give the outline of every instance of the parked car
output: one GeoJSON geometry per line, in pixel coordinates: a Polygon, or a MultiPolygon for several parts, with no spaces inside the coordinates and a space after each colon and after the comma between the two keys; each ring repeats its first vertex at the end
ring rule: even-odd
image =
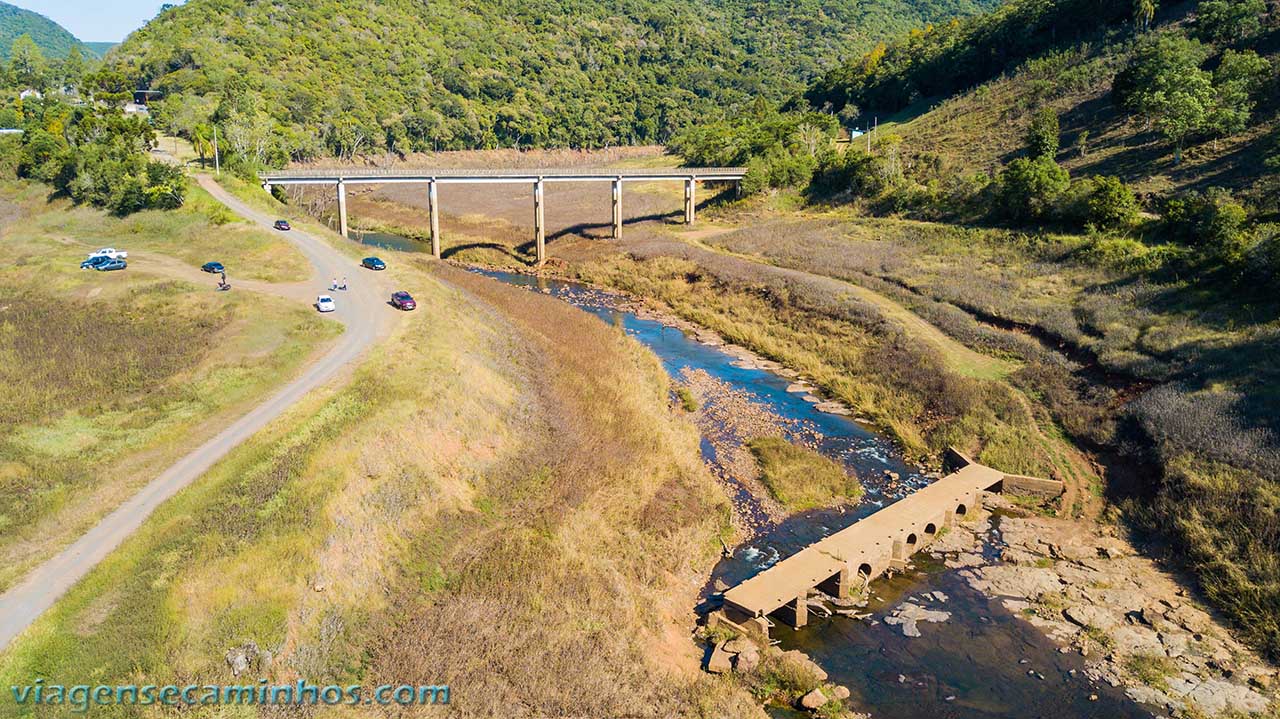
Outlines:
{"type": "Polygon", "coordinates": [[[129,254],[125,251],[112,248],[103,248],[89,254],[89,259],[92,259],[96,257],[103,257],[111,259],[126,259],[129,254]]]}
{"type": "Polygon", "coordinates": [[[80,265],[80,269],[96,269],[98,265],[111,260],[110,258],[103,256],[98,256],[96,257],[92,257],[83,261],[80,265]]]}
{"type": "Polygon", "coordinates": [[[108,258],[93,267],[98,271],[107,271],[122,270],[127,267],[127,262],[122,259],[118,259],[108,258]]]}
{"type": "Polygon", "coordinates": [[[277,230],[285,231],[289,231],[291,227],[288,221],[283,219],[279,219],[274,222],[273,227],[277,230]]]}
{"type": "Polygon", "coordinates": [[[416,309],[416,302],[408,292],[398,291],[391,295],[391,302],[392,306],[398,309],[407,311],[416,309]]]}
{"type": "Polygon", "coordinates": [[[315,305],[318,311],[323,313],[328,312],[332,312],[336,310],[336,306],[333,299],[328,295],[321,295],[317,297],[315,305]]]}
{"type": "Polygon", "coordinates": [[[362,259],[361,264],[365,268],[373,270],[384,270],[386,266],[385,262],[376,257],[367,257],[362,259]]]}
{"type": "Polygon", "coordinates": [[[202,272],[217,274],[224,272],[225,268],[222,263],[214,261],[215,262],[208,262],[202,265],[201,268],[202,272]]]}

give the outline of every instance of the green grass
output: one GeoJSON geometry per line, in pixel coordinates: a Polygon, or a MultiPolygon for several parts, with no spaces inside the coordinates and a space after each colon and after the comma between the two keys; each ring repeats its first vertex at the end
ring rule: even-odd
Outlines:
{"type": "Polygon", "coordinates": [[[189,250],[189,239],[211,226],[208,211],[194,207],[168,213],[152,212],[122,220],[58,201],[46,203],[43,189],[14,182],[0,185],[0,195],[20,218],[3,228],[3,240],[15,261],[0,268],[0,378],[9,389],[0,400],[0,587],[8,586],[32,565],[51,554],[172,461],[294,373],[312,351],[338,334],[336,323],[319,320],[309,311],[251,293],[217,294],[165,277],[164,270],[103,273],[78,270],[85,248],[114,245],[160,257],[189,250]]]}
{"type": "Polygon", "coordinates": [[[777,437],[759,437],[748,442],[748,446],[758,462],[761,472],[761,479],[772,495],[789,510],[796,511],[826,506],[839,502],[853,502],[862,496],[863,490],[857,479],[848,475],[844,468],[834,461],[810,449],[796,445],[777,437]]]}
{"type": "Polygon", "coordinates": [[[1124,668],[1132,676],[1140,681],[1145,685],[1161,689],[1167,689],[1167,679],[1177,674],[1179,670],[1175,662],[1166,656],[1150,654],[1137,654],[1126,658],[1124,662],[1124,668]]]}

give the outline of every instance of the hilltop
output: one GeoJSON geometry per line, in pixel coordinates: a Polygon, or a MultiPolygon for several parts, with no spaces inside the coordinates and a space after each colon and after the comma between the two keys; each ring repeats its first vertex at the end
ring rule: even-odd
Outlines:
{"type": "Polygon", "coordinates": [[[29,36],[44,55],[57,58],[66,57],[72,48],[77,48],[83,53],[94,56],[100,55],[98,51],[85,45],[62,26],[40,14],[5,3],[0,2],[0,57],[8,61],[12,42],[24,34],[29,36]]]}
{"type": "Polygon", "coordinates": [[[732,112],[760,96],[775,102],[800,91],[835,57],[869,48],[878,40],[924,22],[968,15],[994,5],[994,0],[888,0],[869,5],[851,0],[787,3],[638,0],[607,6],[585,0],[449,3],[392,0],[371,4],[336,0],[247,3],[224,0],[195,0],[166,10],[126,40],[113,55],[110,67],[132,83],[167,93],[156,114],[172,130],[190,136],[203,124],[217,123],[233,152],[255,167],[323,156],[351,157],[369,153],[536,146],[593,147],[659,142],[693,121],[732,112]]]}

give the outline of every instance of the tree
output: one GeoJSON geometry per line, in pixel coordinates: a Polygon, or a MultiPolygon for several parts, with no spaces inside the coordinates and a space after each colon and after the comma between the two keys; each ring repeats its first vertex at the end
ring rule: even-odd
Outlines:
{"type": "Polygon", "coordinates": [[[1135,30],[1140,33],[1148,30],[1156,12],[1157,4],[1155,0],[1134,0],[1133,11],[1133,15],[1135,30]]]}
{"type": "Polygon", "coordinates": [[[1070,186],[1070,175],[1050,157],[1044,156],[1035,159],[1019,158],[1010,163],[999,175],[998,182],[1004,212],[1014,220],[1037,221],[1047,217],[1057,201],[1070,186]]]}
{"type": "Polygon", "coordinates": [[[1197,32],[1203,39],[1213,42],[1235,42],[1257,33],[1261,27],[1261,20],[1266,12],[1266,0],[1202,0],[1197,9],[1197,32]]]}
{"type": "Polygon", "coordinates": [[[1136,221],[1139,209],[1137,200],[1132,190],[1119,179],[1111,176],[1094,178],[1087,201],[1088,221],[1097,227],[1107,229],[1122,229],[1130,226],[1136,221]]]}
{"type": "Polygon", "coordinates": [[[1200,67],[1209,54],[1209,49],[1197,41],[1173,34],[1166,34],[1154,39],[1140,42],[1129,65],[1117,75],[1112,91],[1122,105],[1147,119],[1175,146],[1175,162],[1180,164],[1185,140],[1205,125],[1214,100],[1212,76],[1200,67]]]}
{"type": "Polygon", "coordinates": [[[10,53],[10,62],[13,82],[24,88],[45,89],[48,79],[48,67],[41,51],[29,35],[23,34],[13,41],[10,53]]]}
{"type": "Polygon", "coordinates": [[[1060,139],[1060,125],[1058,115],[1052,108],[1044,107],[1034,114],[1027,132],[1026,139],[1030,155],[1034,158],[1045,157],[1055,157],[1058,150],[1060,139]]]}
{"type": "Polygon", "coordinates": [[[1251,50],[1240,52],[1226,50],[1218,67],[1214,72],[1214,100],[1208,111],[1206,119],[1206,129],[1213,134],[1215,139],[1238,133],[1246,128],[1255,104],[1254,97],[1262,87],[1270,70],[1270,64],[1251,50]]]}

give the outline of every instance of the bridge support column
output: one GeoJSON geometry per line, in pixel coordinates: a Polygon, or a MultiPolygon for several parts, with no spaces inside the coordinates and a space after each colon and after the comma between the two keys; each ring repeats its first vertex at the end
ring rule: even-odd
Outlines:
{"type": "Polygon", "coordinates": [[[437,259],[441,259],[441,241],[439,227],[439,215],[437,185],[437,180],[431,179],[428,184],[429,217],[431,249],[432,255],[437,259]]]}
{"type": "Polygon", "coordinates": [[[819,584],[817,588],[825,593],[838,598],[846,597],[850,595],[852,589],[850,579],[851,573],[847,565],[836,574],[819,584]]]}
{"type": "Polygon", "coordinates": [[[348,226],[346,202],[345,184],[341,181],[336,184],[337,195],[339,230],[341,235],[345,238],[348,234],[348,226]]]}
{"type": "Polygon", "coordinates": [[[954,526],[955,522],[955,516],[953,510],[947,510],[944,515],[943,526],[949,528],[954,526]]]}
{"type": "Polygon", "coordinates": [[[612,181],[612,235],[614,239],[621,239],[622,235],[622,179],[618,178],[612,181]]]}
{"type": "Polygon", "coordinates": [[[544,214],[544,180],[540,178],[534,183],[534,218],[536,261],[539,266],[545,262],[545,237],[544,214]]]}
{"type": "Polygon", "coordinates": [[[695,212],[696,198],[695,196],[696,178],[691,177],[685,180],[685,224],[693,224],[695,219],[695,212]]]}
{"type": "Polygon", "coordinates": [[[894,540],[892,547],[892,559],[901,560],[906,559],[906,552],[904,543],[899,540],[894,540]]]}
{"type": "Polygon", "coordinates": [[[783,620],[797,630],[807,625],[808,619],[807,590],[806,591],[780,608],[778,612],[783,620]]]}

